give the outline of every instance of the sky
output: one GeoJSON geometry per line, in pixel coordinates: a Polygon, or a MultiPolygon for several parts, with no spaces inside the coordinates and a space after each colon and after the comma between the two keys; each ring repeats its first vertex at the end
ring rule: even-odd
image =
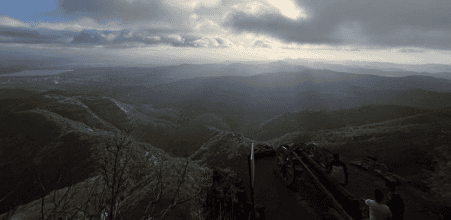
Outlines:
{"type": "Polygon", "coordinates": [[[451,64],[451,0],[323,0],[263,0],[259,1],[237,0],[38,0],[0,0],[0,56],[17,57],[44,57],[48,59],[79,59],[88,62],[141,64],[182,60],[188,60],[199,63],[206,62],[265,60],[298,59],[318,59],[334,61],[365,61],[410,64],[451,64]]]}

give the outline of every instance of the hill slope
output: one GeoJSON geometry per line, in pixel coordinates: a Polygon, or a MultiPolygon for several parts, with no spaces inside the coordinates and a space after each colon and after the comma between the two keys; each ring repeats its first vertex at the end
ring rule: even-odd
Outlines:
{"type": "Polygon", "coordinates": [[[381,122],[407,116],[430,112],[431,110],[421,109],[404,106],[390,105],[368,105],[360,107],[347,109],[343,109],[331,111],[309,111],[305,110],[297,112],[290,112],[281,114],[263,123],[256,129],[249,132],[253,132],[253,138],[266,141],[283,136],[285,134],[297,131],[302,131],[322,129],[334,129],[347,126],[352,126],[368,124],[381,122]]]}

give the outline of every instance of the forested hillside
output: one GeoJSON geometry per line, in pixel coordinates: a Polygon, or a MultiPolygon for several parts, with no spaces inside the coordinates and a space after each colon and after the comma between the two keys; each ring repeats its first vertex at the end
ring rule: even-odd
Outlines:
{"type": "Polygon", "coordinates": [[[298,142],[309,143],[314,142],[331,152],[340,152],[344,160],[349,161],[372,157],[385,164],[394,173],[404,178],[414,187],[443,200],[449,199],[446,177],[449,162],[447,142],[443,132],[451,128],[451,94],[447,89],[451,81],[439,81],[435,78],[423,76],[389,78],[360,74],[343,73],[326,70],[302,69],[296,72],[283,72],[244,76],[225,75],[221,76],[183,77],[184,71],[196,71],[192,65],[148,71],[144,69],[109,68],[81,69],[50,76],[2,77],[0,93],[0,174],[6,179],[1,183],[0,202],[2,213],[21,205],[16,211],[21,215],[32,209],[36,218],[51,215],[40,210],[43,204],[52,204],[51,195],[69,192],[74,196],[90,187],[102,198],[122,202],[119,208],[94,206],[90,201],[65,199],[83,203],[86,209],[98,214],[103,210],[126,213],[143,212],[150,216],[156,214],[175,216],[188,211],[191,219],[201,219],[206,192],[212,169],[227,169],[243,180],[247,180],[247,157],[253,142],[257,150],[269,151],[271,156],[279,145],[298,142]],[[113,166],[110,161],[120,161],[115,164],[123,168],[125,185],[114,194],[101,194],[110,180],[113,166]],[[168,187],[166,197],[146,197],[147,193],[155,193],[156,185],[164,182],[168,187]],[[126,148],[117,140],[131,124],[133,129],[126,138],[134,144],[126,148]],[[155,198],[161,205],[149,211],[139,203],[150,204],[146,198],[155,198]],[[172,205],[170,197],[174,195],[190,198],[189,202],[172,205]],[[173,174],[157,179],[163,171],[173,174]],[[120,153],[114,153],[117,149],[128,149],[120,153]]]}

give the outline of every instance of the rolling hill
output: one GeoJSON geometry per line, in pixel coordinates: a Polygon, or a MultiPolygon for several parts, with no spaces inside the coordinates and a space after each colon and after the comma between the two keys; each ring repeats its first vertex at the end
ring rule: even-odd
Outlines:
{"type": "MultiPolygon", "coordinates": [[[[372,155],[389,166],[392,171],[414,182],[415,178],[427,179],[427,175],[419,170],[434,172],[436,148],[445,145],[440,131],[450,127],[451,81],[428,76],[387,77],[309,69],[304,68],[287,70],[280,67],[285,63],[272,63],[267,67],[230,63],[222,66],[208,65],[201,71],[194,65],[151,68],[86,68],[51,76],[3,78],[0,93],[0,173],[5,179],[0,186],[0,207],[6,207],[2,212],[16,205],[23,205],[37,199],[44,193],[35,183],[35,174],[42,170],[49,183],[57,181],[56,167],[71,166],[70,178],[64,180],[65,187],[95,176],[99,154],[95,152],[111,139],[115,133],[132,122],[135,126],[132,135],[138,145],[143,146],[141,153],[154,152],[168,158],[187,157],[197,162],[192,172],[200,166],[230,168],[245,176],[244,161],[252,143],[275,148],[281,144],[296,141],[313,141],[341,153],[346,160],[360,159],[372,155]],[[17,188],[30,188],[29,192],[21,192],[17,188]],[[279,72],[262,73],[264,68],[279,72]],[[247,74],[241,74],[247,68],[251,69],[247,74]],[[212,74],[219,67],[225,69],[212,74]]],[[[131,194],[137,196],[142,194],[138,188],[131,194]]],[[[416,182],[420,187],[427,188],[423,182],[416,182]]]]}
{"type": "MultiPolygon", "coordinates": [[[[449,128],[451,124],[451,115],[449,109],[419,109],[411,107],[388,105],[371,105],[361,107],[331,111],[305,111],[284,113],[261,124],[261,129],[267,133],[259,135],[266,136],[274,135],[266,142],[258,141],[245,135],[225,130],[219,126],[225,124],[215,115],[202,115],[188,121],[189,127],[173,127],[162,134],[166,139],[167,149],[179,154],[185,153],[200,165],[210,167],[217,166],[234,170],[240,173],[240,177],[245,177],[245,158],[249,151],[251,143],[276,148],[279,144],[300,140],[299,135],[308,134],[310,140],[321,143],[326,147],[340,152],[346,160],[362,158],[371,155],[387,165],[393,172],[402,176],[421,188],[425,183],[413,181],[416,177],[425,179],[424,172],[414,172],[407,170],[413,167],[417,170],[432,170],[434,165],[432,154],[435,148],[443,144],[439,134],[441,129],[449,128]],[[282,130],[293,120],[310,131],[293,133],[290,129],[282,130]],[[198,127],[205,124],[204,130],[198,127]]],[[[3,200],[4,205],[23,205],[38,198],[42,192],[33,184],[33,172],[42,167],[48,167],[43,175],[47,177],[49,182],[54,181],[54,168],[69,164],[72,168],[71,178],[66,180],[66,186],[93,176],[96,169],[96,155],[94,151],[102,146],[121,125],[113,120],[123,121],[135,119],[141,123],[137,126],[144,126],[144,119],[148,119],[147,123],[151,123],[153,119],[130,104],[125,104],[107,97],[57,95],[52,92],[44,92],[41,97],[5,99],[0,100],[3,107],[1,122],[2,127],[1,140],[3,144],[1,154],[9,157],[2,157],[1,172],[8,180],[3,182],[1,196],[7,195],[3,200]],[[35,196],[20,192],[10,186],[29,187],[35,196]],[[19,201],[18,197],[24,198],[19,201]]],[[[163,154],[170,158],[164,151],[145,143],[138,143],[145,146],[148,151],[163,154]]],[[[133,195],[138,199],[139,191],[134,191],[133,195]]],[[[38,203],[29,203],[35,208],[38,203]]],[[[149,107],[148,111],[156,110],[149,107]]],[[[136,138],[140,138],[138,131],[136,138]]]]}
{"type": "Polygon", "coordinates": [[[265,141],[280,137],[285,134],[300,131],[309,131],[320,129],[334,129],[349,126],[355,126],[367,124],[377,123],[398,118],[434,111],[429,109],[422,109],[404,106],[390,105],[368,105],[365,106],[347,109],[342,109],[331,111],[312,111],[304,110],[296,112],[290,112],[281,114],[263,123],[256,129],[251,131],[254,134],[250,137],[260,140],[265,141]]]}

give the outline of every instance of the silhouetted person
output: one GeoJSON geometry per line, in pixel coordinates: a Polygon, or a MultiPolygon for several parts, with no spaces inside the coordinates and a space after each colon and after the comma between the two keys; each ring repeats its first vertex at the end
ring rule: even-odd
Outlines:
{"type": "Polygon", "coordinates": [[[389,207],[387,205],[381,204],[382,201],[384,197],[384,193],[381,190],[377,189],[375,191],[375,200],[367,199],[365,200],[365,204],[369,206],[369,211],[370,215],[369,220],[386,220],[393,217],[389,207]]]}
{"type": "Polygon", "coordinates": [[[344,188],[348,183],[348,172],[346,164],[340,160],[340,157],[338,153],[335,153],[333,154],[334,158],[329,164],[327,168],[326,166],[326,171],[339,181],[340,185],[342,185],[344,188]]]}
{"type": "Polygon", "coordinates": [[[266,219],[265,212],[265,207],[264,207],[260,205],[256,205],[255,209],[256,211],[256,220],[264,220],[266,219]]]}
{"type": "Polygon", "coordinates": [[[451,219],[451,206],[445,206],[442,214],[442,220],[447,220],[451,219]]]}
{"type": "Polygon", "coordinates": [[[343,204],[343,207],[349,215],[350,216],[354,219],[356,220],[360,220],[363,219],[362,212],[361,208],[360,210],[360,205],[359,200],[354,199],[347,203],[343,204]]]}
{"type": "Polygon", "coordinates": [[[392,220],[402,220],[403,218],[405,209],[404,208],[404,204],[403,200],[400,195],[400,194],[396,192],[396,190],[395,186],[390,186],[389,189],[388,197],[389,201],[387,202],[387,206],[389,207],[391,211],[393,216],[392,220]]]}

